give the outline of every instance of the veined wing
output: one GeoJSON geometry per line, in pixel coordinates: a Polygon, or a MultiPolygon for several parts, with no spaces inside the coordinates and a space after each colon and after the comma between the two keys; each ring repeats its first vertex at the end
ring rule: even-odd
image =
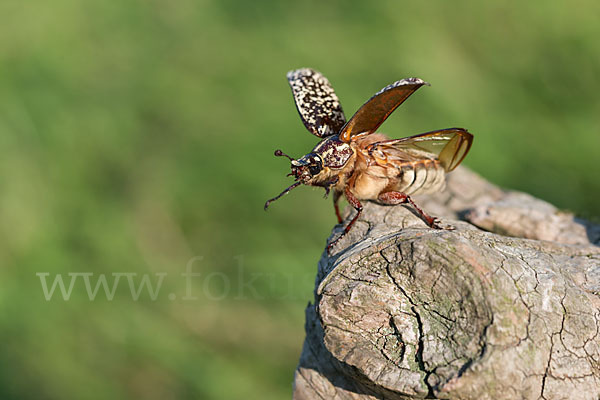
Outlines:
{"type": "Polygon", "coordinates": [[[377,158],[386,159],[390,161],[416,161],[424,159],[438,159],[447,172],[451,171],[457,167],[462,161],[470,149],[474,136],[464,129],[460,128],[449,128],[451,129],[438,130],[404,138],[374,143],[368,146],[367,150],[377,158]]]}
{"type": "Polygon", "coordinates": [[[327,78],[319,72],[308,68],[304,68],[288,72],[287,78],[290,85],[296,106],[303,123],[310,132],[318,137],[324,137],[338,133],[345,124],[346,119],[339,100],[327,78]]]}
{"type": "Polygon", "coordinates": [[[369,134],[375,132],[378,127],[386,120],[389,115],[413,93],[419,88],[424,85],[429,85],[428,83],[418,78],[408,78],[396,82],[383,88],[368,100],[351,118],[342,129],[340,135],[340,139],[345,142],[351,141],[354,136],[361,134],[369,134]]]}

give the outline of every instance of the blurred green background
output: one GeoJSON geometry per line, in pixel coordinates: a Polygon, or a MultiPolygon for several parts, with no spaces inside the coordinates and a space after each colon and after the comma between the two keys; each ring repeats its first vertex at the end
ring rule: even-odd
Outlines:
{"type": "Polygon", "coordinates": [[[222,0],[10,1],[0,3],[0,339],[0,398],[39,399],[141,398],[148,399],[289,399],[294,370],[302,346],[304,308],[311,298],[316,264],[335,219],[330,201],[322,200],[322,192],[304,187],[274,204],[267,214],[262,209],[264,202],[289,184],[289,163],[272,155],[275,147],[300,157],[318,141],[306,131],[298,118],[284,74],[290,69],[307,66],[321,70],[332,82],[348,116],[376,91],[399,78],[417,76],[433,84],[421,90],[391,116],[382,130],[395,138],[454,125],[470,129],[476,139],[465,164],[499,185],[526,191],[586,217],[600,215],[600,95],[600,3],[596,1],[489,2],[313,1],[300,2],[222,0]],[[83,275],[67,275],[88,272],[92,287],[104,275],[111,286],[116,274],[138,273],[121,277],[111,301],[101,289],[93,301],[87,295],[83,275]],[[58,291],[46,302],[39,273],[46,273],[49,286],[57,275],[74,282],[71,296],[65,302],[58,291]],[[158,292],[154,300],[145,288],[135,301],[127,279],[138,285],[145,273],[158,292]],[[187,280],[182,276],[188,262],[200,276],[187,280]]]}

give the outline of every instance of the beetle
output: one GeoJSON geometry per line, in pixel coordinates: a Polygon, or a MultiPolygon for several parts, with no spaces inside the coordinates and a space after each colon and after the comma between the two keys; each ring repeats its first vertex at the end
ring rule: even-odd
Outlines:
{"type": "Polygon", "coordinates": [[[338,238],[330,243],[328,251],[349,231],[360,215],[363,207],[361,201],[369,200],[387,205],[410,204],[430,228],[445,229],[438,219],[427,214],[411,199],[410,195],[440,191],[445,187],[445,175],[460,164],[470,149],[473,139],[473,135],[463,128],[452,128],[433,131],[399,139],[391,139],[376,131],[392,112],[420,87],[429,84],[418,78],[403,79],[386,86],[374,95],[347,121],[338,98],[326,77],[314,69],[304,68],[288,72],[287,77],[299,115],[306,128],[321,140],[309,153],[295,160],[280,150],[275,150],[275,156],[287,157],[291,164],[291,175],[296,181],[277,196],[267,201],[264,206],[265,211],[271,203],[302,184],[324,188],[327,194],[333,190],[333,202],[338,222],[343,223],[337,202],[343,194],[356,213],[338,238]]]}

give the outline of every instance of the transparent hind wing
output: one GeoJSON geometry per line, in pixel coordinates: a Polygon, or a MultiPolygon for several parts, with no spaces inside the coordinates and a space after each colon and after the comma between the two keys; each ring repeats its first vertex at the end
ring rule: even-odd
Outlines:
{"type": "Polygon", "coordinates": [[[474,137],[467,130],[460,128],[449,128],[451,129],[438,130],[404,138],[374,143],[368,146],[367,150],[372,154],[377,151],[388,160],[397,162],[416,161],[429,158],[439,160],[446,172],[452,171],[460,164],[470,149],[474,137]]]}

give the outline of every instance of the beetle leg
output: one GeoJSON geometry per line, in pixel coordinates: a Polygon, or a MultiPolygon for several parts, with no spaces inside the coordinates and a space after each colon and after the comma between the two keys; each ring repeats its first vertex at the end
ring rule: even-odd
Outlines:
{"type": "Polygon", "coordinates": [[[340,225],[343,221],[343,220],[341,216],[338,204],[339,199],[341,196],[341,192],[337,191],[334,191],[333,200],[334,207],[338,222],[340,225]]]}
{"type": "MultiPolygon", "coordinates": [[[[344,191],[346,197],[348,201],[355,209],[358,212],[346,227],[340,236],[328,245],[327,249],[328,253],[334,245],[343,237],[347,234],[360,215],[363,209],[362,205],[358,199],[349,191],[347,186],[344,191]]],[[[339,210],[338,213],[339,214],[339,210]]]]}
{"type": "MultiPolygon", "coordinates": [[[[338,182],[339,178],[337,177],[335,177],[335,178],[328,182],[323,185],[325,192],[324,198],[327,198],[329,194],[332,187],[338,182]]],[[[334,201],[335,203],[335,200],[334,201]]]]}
{"type": "Polygon", "coordinates": [[[429,215],[425,212],[407,195],[403,193],[393,191],[391,192],[382,193],[378,196],[378,200],[383,203],[389,205],[393,205],[409,203],[426,222],[431,228],[438,229],[445,229],[440,225],[440,221],[436,218],[429,215]]]}

